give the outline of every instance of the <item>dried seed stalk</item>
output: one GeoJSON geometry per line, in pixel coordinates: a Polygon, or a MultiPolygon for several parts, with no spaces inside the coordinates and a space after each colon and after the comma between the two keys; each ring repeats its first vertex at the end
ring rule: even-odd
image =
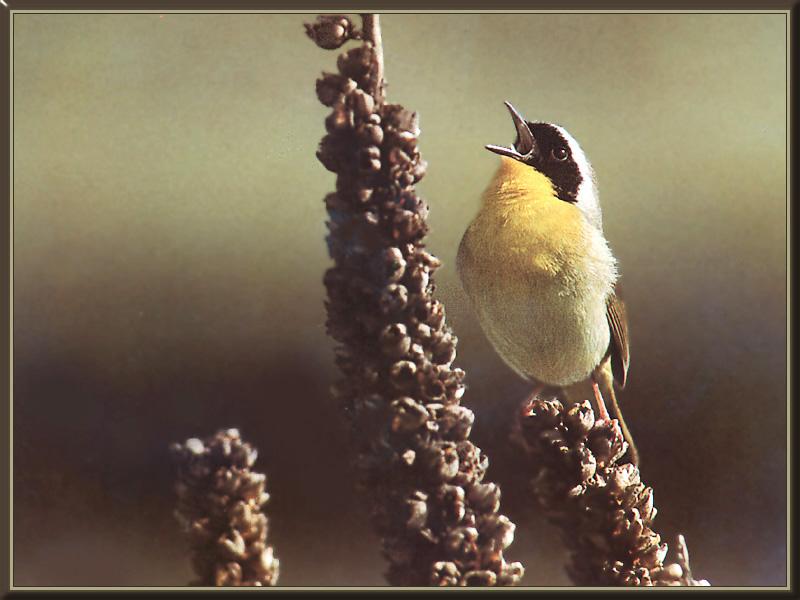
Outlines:
{"type": "Polygon", "coordinates": [[[338,73],[325,73],[317,82],[318,99],[331,110],[317,156],[325,167],[337,174],[336,191],[325,198],[329,218],[327,243],[335,265],[326,272],[328,332],[338,343],[335,359],[344,377],[332,388],[351,420],[362,485],[370,499],[372,519],[383,541],[383,552],[390,564],[386,578],[392,585],[510,585],[518,582],[524,570],[520,563],[507,563],[502,553],[513,541],[514,525],[499,511],[500,489],[494,483],[482,483],[489,460],[469,439],[474,414],[458,402],[464,391],[463,371],[453,367],[457,339],[445,323],[444,306],[433,298],[432,274],[441,263],[424,249],[427,207],[413,189],[427,168],[417,148],[419,129],[417,115],[396,104],[385,103],[380,29],[377,15],[363,15],[363,30],[357,31],[348,17],[332,14],[306,26],[307,34],[322,48],[337,48],[353,38],[362,42],[337,58],[338,73]]]}
{"type": "Polygon", "coordinates": [[[269,497],[265,490],[266,476],[251,470],[258,452],[249,444],[242,441],[236,428],[220,431],[206,440],[192,438],[181,444],[172,444],[170,448],[178,468],[178,475],[175,487],[178,499],[175,515],[188,537],[191,548],[193,568],[199,578],[191,584],[203,586],[275,586],[279,573],[279,561],[274,555],[273,548],[266,543],[268,520],[262,509],[269,497]]]}
{"type": "Polygon", "coordinates": [[[534,474],[533,491],[547,518],[561,529],[571,556],[567,571],[576,584],[590,586],[709,585],[707,581],[692,579],[685,542],[679,535],[675,563],[664,564],[668,547],[651,527],[656,514],[652,489],[641,482],[638,468],[632,463],[619,463],[627,447],[617,421],[597,421],[589,401],[564,408],[559,401],[538,398],[523,405],[516,437],[526,450],[534,474]]]}

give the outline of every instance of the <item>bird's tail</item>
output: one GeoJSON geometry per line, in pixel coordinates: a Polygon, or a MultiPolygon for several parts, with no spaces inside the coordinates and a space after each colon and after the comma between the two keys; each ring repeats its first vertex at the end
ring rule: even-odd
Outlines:
{"type": "MultiPolygon", "coordinates": [[[[628,445],[628,452],[631,462],[635,465],[639,466],[639,454],[631,433],[623,416],[616,394],[613,377],[609,363],[607,363],[595,372],[594,376],[603,397],[608,403],[610,400],[611,416],[618,420],[624,438],[628,445]]],[[[563,388],[569,402],[581,401],[594,397],[591,386],[591,377],[586,381],[563,388]]]]}

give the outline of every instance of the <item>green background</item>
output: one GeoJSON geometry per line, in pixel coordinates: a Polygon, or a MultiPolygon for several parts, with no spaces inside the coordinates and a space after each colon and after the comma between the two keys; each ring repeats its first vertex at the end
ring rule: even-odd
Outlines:
{"type": "MultiPolygon", "coordinates": [[[[285,585],[381,585],[384,563],[354,486],[347,450],[348,433],[326,391],[335,374],[331,342],[325,335],[322,275],[328,264],[322,198],[333,186],[333,177],[313,158],[327,110],[316,101],[313,83],[321,70],[334,70],[336,54],[318,49],[304,36],[302,23],[313,15],[18,14],[13,15],[14,291],[14,568],[16,585],[182,585],[191,575],[172,509],[167,443],[235,425],[262,450],[259,464],[269,475],[271,532],[285,585]]],[[[527,565],[526,585],[566,585],[564,549],[525,491],[527,478],[506,438],[514,410],[528,388],[492,352],[467,304],[454,269],[457,244],[499,159],[482,145],[511,143],[514,131],[502,101],[510,99],[527,118],[561,123],[578,139],[596,169],[607,237],[619,261],[632,330],[632,372],[621,402],[642,454],[642,477],[655,488],[656,528],[670,543],[678,532],[686,533],[696,575],[719,585],[784,585],[786,566],[786,16],[782,14],[388,14],[382,18],[388,98],[421,113],[421,149],[430,169],[418,188],[431,205],[429,248],[445,262],[436,276],[437,293],[460,340],[457,364],[467,370],[466,404],[477,413],[473,437],[493,461],[487,478],[502,484],[504,510],[519,526],[508,556],[527,565]]]]}

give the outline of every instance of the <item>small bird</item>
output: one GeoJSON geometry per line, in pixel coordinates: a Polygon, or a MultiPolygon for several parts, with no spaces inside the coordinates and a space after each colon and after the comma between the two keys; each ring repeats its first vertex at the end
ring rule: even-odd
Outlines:
{"type": "Polygon", "coordinates": [[[629,339],[625,308],[615,291],[618,275],[616,261],[603,234],[601,213],[592,167],[575,139],[562,127],[550,123],[526,121],[510,103],[506,103],[518,135],[512,147],[489,145],[485,148],[501,156],[501,164],[483,194],[481,208],[461,239],[457,260],[459,276],[485,334],[503,360],[520,375],[535,384],[531,398],[552,386],[563,389],[569,399],[588,392],[591,384],[601,420],[610,418],[602,396],[608,397],[628,444],[631,462],[638,465],[638,453],[621,412],[613,385],[625,386],[629,364],[629,339]]]}

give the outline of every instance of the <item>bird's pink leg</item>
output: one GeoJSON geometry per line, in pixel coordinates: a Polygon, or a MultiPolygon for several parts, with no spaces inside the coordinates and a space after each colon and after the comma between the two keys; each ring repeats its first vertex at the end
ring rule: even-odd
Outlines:
{"type": "Polygon", "coordinates": [[[596,381],[592,377],[592,384],[599,413],[600,419],[606,421],[610,420],[610,416],[605,405],[603,398],[598,385],[596,381]]]}

